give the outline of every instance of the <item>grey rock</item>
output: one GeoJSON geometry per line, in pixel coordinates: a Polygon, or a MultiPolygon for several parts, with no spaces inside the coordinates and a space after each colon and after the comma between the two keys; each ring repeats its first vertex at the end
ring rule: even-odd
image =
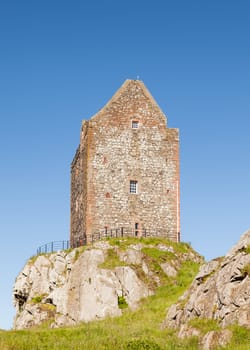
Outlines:
{"type": "Polygon", "coordinates": [[[172,246],[168,246],[163,244],[160,244],[156,247],[160,250],[163,251],[167,251],[173,253],[175,253],[174,248],[172,246]]]}
{"type": "MultiPolygon", "coordinates": [[[[124,297],[130,310],[134,310],[138,307],[140,300],[153,294],[150,288],[154,289],[156,285],[161,285],[161,280],[150,264],[150,257],[143,252],[143,248],[150,246],[140,243],[131,245],[125,250],[110,245],[108,241],[101,241],[84,248],[77,248],[70,251],[59,251],[53,254],[41,255],[29,261],[18,276],[14,285],[13,296],[16,313],[14,324],[14,329],[23,329],[38,325],[45,321],[50,321],[50,325],[54,328],[62,326],[75,325],[81,322],[88,322],[121,315],[122,311],[119,306],[119,297],[124,297]],[[103,268],[103,264],[108,255],[106,250],[113,249],[122,264],[112,268],[103,268]],[[149,281],[147,286],[145,281],[149,281]]],[[[188,256],[181,255],[178,265],[175,259],[162,264],[162,269],[170,276],[175,276],[180,265],[188,256]]],[[[163,245],[155,249],[166,249],[167,245],[163,245]]],[[[190,260],[192,259],[190,251],[190,260]]]]}
{"type": "Polygon", "coordinates": [[[250,278],[249,274],[250,258],[247,248],[250,244],[250,230],[240,238],[239,243],[235,245],[223,259],[214,260],[202,266],[190,287],[176,305],[172,305],[168,311],[164,326],[177,328],[186,323],[191,319],[198,317],[212,319],[216,320],[224,327],[234,323],[240,324],[250,328],[250,278]]]}
{"type": "Polygon", "coordinates": [[[230,341],[232,337],[232,333],[230,330],[226,329],[225,330],[219,331],[211,331],[209,332],[202,338],[201,343],[201,348],[204,350],[210,350],[214,349],[219,346],[226,346],[230,341]]]}
{"type": "Polygon", "coordinates": [[[131,248],[125,251],[122,251],[118,253],[119,257],[119,259],[125,263],[130,264],[138,265],[142,263],[142,259],[143,255],[141,251],[136,247],[138,249],[131,249],[131,248]]]}
{"type": "Polygon", "coordinates": [[[170,277],[176,277],[177,273],[177,271],[171,264],[167,263],[163,263],[160,265],[165,274],[170,277]]]}
{"type": "Polygon", "coordinates": [[[180,328],[178,335],[178,337],[182,339],[184,338],[196,336],[200,336],[200,331],[195,328],[194,328],[190,326],[185,325],[187,324],[183,324],[180,328]]]}
{"type": "MultiPolygon", "coordinates": [[[[67,254],[64,252],[58,252],[54,254],[38,256],[33,263],[27,263],[23,270],[16,279],[13,293],[14,297],[14,304],[17,311],[14,324],[15,329],[29,328],[35,325],[40,325],[44,320],[53,319],[52,327],[56,327],[76,324],[80,322],[88,322],[94,320],[102,319],[109,316],[119,316],[122,312],[118,304],[118,296],[124,296],[130,308],[134,309],[138,306],[139,300],[152,294],[148,288],[137,276],[134,270],[128,266],[117,267],[112,270],[100,268],[105,259],[105,253],[107,249],[111,249],[111,245],[104,244],[95,244],[95,247],[86,250],[76,258],[76,250],[67,254]]],[[[142,255],[141,251],[130,247],[127,251],[120,255],[128,264],[137,264],[142,263],[142,255]]]]}

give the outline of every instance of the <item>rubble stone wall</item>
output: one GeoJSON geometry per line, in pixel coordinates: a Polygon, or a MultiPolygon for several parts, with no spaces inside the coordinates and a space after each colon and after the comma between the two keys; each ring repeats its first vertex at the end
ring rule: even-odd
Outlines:
{"type": "Polygon", "coordinates": [[[180,228],[179,221],[179,137],[177,129],[170,129],[166,127],[167,119],[141,81],[133,80],[127,80],[105,107],[87,122],[83,122],[79,149],[72,164],[71,201],[71,239],[84,234],[88,237],[97,230],[123,227],[133,230],[138,227],[138,235],[144,230],[157,232],[162,236],[168,236],[171,240],[178,241],[180,228]],[[130,193],[130,180],[137,181],[137,193],[130,193]],[[132,128],[132,122],[138,122],[138,128],[132,128]]]}

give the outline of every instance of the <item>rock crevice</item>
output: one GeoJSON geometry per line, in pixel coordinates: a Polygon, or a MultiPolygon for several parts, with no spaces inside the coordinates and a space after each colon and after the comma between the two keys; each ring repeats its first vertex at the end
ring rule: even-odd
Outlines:
{"type": "Polygon", "coordinates": [[[186,291],[177,304],[171,306],[169,310],[165,321],[164,326],[177,328],[184,325],[188,325],[189,321],[197,317],[217,320],[220,325],[224,327],[234,323],[250,328],[250,235],[250,230],[241,237],[239,241],[229,252],[224,258],[216,259],[209,262],[201,267],[190,288],[186,291]]]}

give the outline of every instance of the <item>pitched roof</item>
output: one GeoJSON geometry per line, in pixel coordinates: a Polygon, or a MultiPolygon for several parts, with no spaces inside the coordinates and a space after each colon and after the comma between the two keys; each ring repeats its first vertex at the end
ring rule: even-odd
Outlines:
{"type": "Polygon", "coordinates": [[[143,94],[151,105],[154,107],[155,111],[162,115],[165,119],[166,117],[149,91],[141,80],[135,80],[127,79],[122,85],[116,92],[113,96],[100,111],[95,114],[91,119],[98,117],[99,114],[101,114],[111,107],[117,100],[128,95],[131,91],[131,93],[136,90],[143,94]]]}

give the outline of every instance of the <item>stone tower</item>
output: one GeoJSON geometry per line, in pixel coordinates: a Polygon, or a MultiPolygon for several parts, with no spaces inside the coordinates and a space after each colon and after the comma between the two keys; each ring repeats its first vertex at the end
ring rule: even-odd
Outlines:
{"type": "Polygon", "coordinates": [[[178,129],[168,128],[166,117],[161,110],[141,80],[127,80],[102,109],[88,121],[83,121],[81,130],[80,143],[71,166],[71,246],[75,246],[77,241],[84,244],[89,242],[93,234],[107,234],[110,230],[137,235],[157,235],[178,242],[180,238],[179,161],[179,136],[178,129]]]}

